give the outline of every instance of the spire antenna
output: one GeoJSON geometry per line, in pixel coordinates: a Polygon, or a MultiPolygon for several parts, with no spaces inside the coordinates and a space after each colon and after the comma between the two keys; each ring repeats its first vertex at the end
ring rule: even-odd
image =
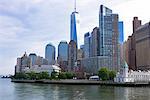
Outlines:
{"type": "Polygon", "coordinates": [[[74,2],[74,9],[76,13],[76,0],[74,2]]]}

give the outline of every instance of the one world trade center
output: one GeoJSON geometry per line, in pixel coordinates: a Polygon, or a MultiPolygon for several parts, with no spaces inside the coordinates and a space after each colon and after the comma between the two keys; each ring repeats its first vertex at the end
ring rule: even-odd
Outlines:
{"type": "Polygon", "coordinates": [[[78,46],[77,38],[78,40],[77,36],[79,33],[79,14],[76,10],[76,0],[75,1],[75,5],[74,12],[72,12],[71,17],[71,26],[70,24],[71,28],[70,26],[71,30],[71,34],[70,32],[71,36],[70,34],[70,40],[72,40],[76,42],[77,46],[78,46]]]}

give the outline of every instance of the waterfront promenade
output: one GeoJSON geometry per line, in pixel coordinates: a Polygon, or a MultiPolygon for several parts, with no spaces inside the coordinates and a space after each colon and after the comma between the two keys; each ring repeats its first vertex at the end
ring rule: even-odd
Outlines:
{"type": "Polygon", "coordinates": [[[57,84],[72,85],[97,85],[112,86],[117,86],[132,87],[142,87],[149,86],[150,88],[150,83],[148,82],[139,82],[141,83],[137,82],[132,83],[134,82],[130,83],[118,83],[111,81],[103,81],[89,80],[75,80],[71,79],[57,80],[44,80],[46,79],[42,80],[22,80],[12,79],[11,82],[20,83],[34,83],[49,84],[57,84]]]}

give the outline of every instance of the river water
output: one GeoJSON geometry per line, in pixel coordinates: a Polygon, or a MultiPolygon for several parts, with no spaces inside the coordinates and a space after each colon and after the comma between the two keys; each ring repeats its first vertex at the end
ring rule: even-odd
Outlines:
{"type": "Polygon", "coordinates": [[[55,85],[47,84],[21,83],[13,83],[9,80],[11,79],[0,79],[0,100],[150,100],[150,87],[117,87],[107,86],[89,85],[55,85]]]}

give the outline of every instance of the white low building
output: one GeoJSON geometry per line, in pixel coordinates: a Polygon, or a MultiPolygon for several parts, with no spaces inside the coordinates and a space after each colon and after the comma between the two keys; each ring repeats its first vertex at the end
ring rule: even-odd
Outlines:
{"type": "Polygon", "coordinates": [[[126,62],[125,62],[122,69],[121,69],[119,73],[117,73],[116,77],[114,79],[115,82],[119,82],[123,83],[128,82],[150,82],[150,71],[142,71],[138,70],[140,71],[136,71],[130,70],[129,72],[128,67],[128,66],[126,62]]]}
{"type": "Polygon", "coordinates": [[[41,66],[37,65],[33,65],[35,66],[31,66],[30,69],[28,66],[25,70],[25,72],[32,72],[32,71],[36,73],[44,72],[48,72],[50,76],[53,71],[54,71],[59,73],[61,70],[58,66],[54,65],[39,65],[41,66]]]}

